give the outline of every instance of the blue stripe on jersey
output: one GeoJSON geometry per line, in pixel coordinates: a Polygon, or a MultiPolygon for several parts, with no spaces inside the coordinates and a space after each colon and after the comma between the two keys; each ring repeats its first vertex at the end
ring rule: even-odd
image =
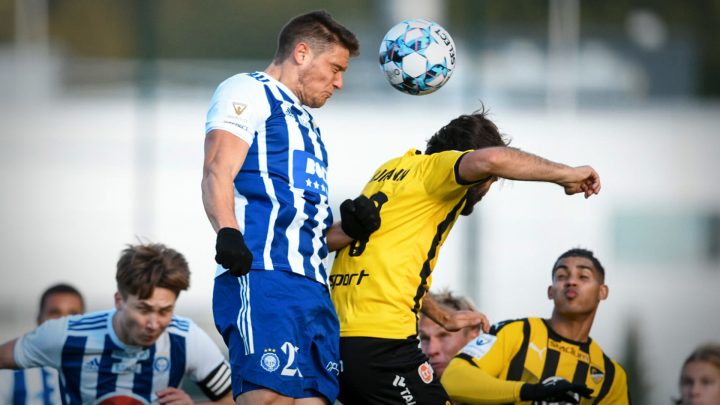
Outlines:
{"type": "Polygon", "coordinates": [[[177,334],[169,333],[170,343],[170,368],[169,381],[168,385],[171,387],[179,387],[186,368],[186,352],[185,337],[177,334]]]}
{"type": "Polygon", "coordinates": [[[80,383],[84,352],[87,340],[86,336],[68,336],[62,350],[61,361],[61,367],[64,378],[61,382],[60,386],[63,403],[67,405],[82,404],[80,388],[80,383]]]}
{"type": "Polygon", "coordinates": [[[13,383],[13,400],[12,405],[25,405],[27,396],[27,390],[24,370],[15,370],[13,374],[14,378],[13,383]]]}
{"type": "Polygon", "coordinates": [[[135,373],[133,381],[133,393],[145,399],[149,402],[151,401],[152,388],[153,382],[153,374],[154,370],[153,367],[156,349],[154,344],[149,349],[149,356],[136,364],[140,367],[140,371],[135,373]]]}
{"type": "Polygon", "coordinates": [[[169,327],[173,327],[185,332],[189,332],[189,327],[190,325],[188,321],[179,319],[180,318],[173,317],[169,325],[169,327]]]}
{"type": "Polygon", "coordinates": [[[290,264],[288,260],[288,243],[286,231],[292,222],[296,211],[293,205],[294,196],[287,184],[290,178],[289,167],[289,134],[287,125],[285,121],[285,113],[282,109],[282,103],[276,99],[269,87],[265,86],[267,100],[271,107],[271,115],[266,122],[267,133],[275,136],[266,136],[267,162],[268,172],[273,182],[275,196],[280,203],[275,223],[270,225],[273,229],[273,234],[270,255],[272,263],[281,265],[290,268],[290,264]],[[273,177],[280,177],[285,183],[278,182],[273,177]]]}
{"type": "Polygon", "coordinates": [[[70,319],[68,322],[68,330],[73,330],[77,331],[101,329],[106,327],[108,313],[100,313],[102,314],[87,316],[83,316],[78,319],[70,319]]]}
{"type": "Polygon", "coordinates": [[[43,405],[53,405],[52,397],[54,389],[50,381],[51,375],[45,367],[41,368],[42,384],[43,389],[42,394],[43,405]]]}
{"type": "Polygon", "coordinates": [[[112,340],[109,335],[106,335],[104,341],[103,353],[102,353],[99,366],[96,387],[97,385],[96,398],[100,398],[103,396],[116,390],[117,379],[118,375],[112,370],[115,363],[119,363],[122,359],[113,357],[113,352],[116,350],[122,350],[112,340]]]}
{"type": "Polygon", "coordinates": [[[260,72],[253,72],[255,73],[250,73],[249,76],[250,76],[261,82],[267,83],[268,81],[269,83],[269,79],[265,78],[260,72]]]}

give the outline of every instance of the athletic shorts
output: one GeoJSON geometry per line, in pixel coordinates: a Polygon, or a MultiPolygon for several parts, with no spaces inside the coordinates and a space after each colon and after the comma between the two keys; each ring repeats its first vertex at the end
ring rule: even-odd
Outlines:
{"type": "Polygon", "coordinates": [[[331,404],[335,401],[339,388],[339,322],[332,303],[327,286],[300,275],[284,271],[253,270],[243,277],[233,277],[227,272],[216,277],[213,296],[213,311],[215,323],[229,349],[232,378],[233,397],[252,390],[266,388],[291,398],[325,397],[331,404]]]}
{"type": "Polygon", "coordinates": [[[340,375],[340,390],[339,399],[344,405],[389,404],[407,405],[412,403],[427,405],[450,405],[451,401],[425,356],[419,348],[418,338],[398,339],[387,339],[360,337],[346,337],[340,339],[340,350],[342,362],[342,371],[340,375]]]}

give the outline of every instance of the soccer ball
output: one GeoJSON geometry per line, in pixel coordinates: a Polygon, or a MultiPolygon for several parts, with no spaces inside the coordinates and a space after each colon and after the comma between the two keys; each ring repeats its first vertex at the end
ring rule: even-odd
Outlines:
{"type": "Polygon", "coordinates": [[[448,81],[455,67],[455,47],[452,38],[444,28],[435,22],[425,19],[414,19],[404,21],[392,27],[387,33],[380,44],[379,55],[379,63],[388,80],[393,87],[408,94],[417,95],[429,94],[439,89],[448,81]]]}

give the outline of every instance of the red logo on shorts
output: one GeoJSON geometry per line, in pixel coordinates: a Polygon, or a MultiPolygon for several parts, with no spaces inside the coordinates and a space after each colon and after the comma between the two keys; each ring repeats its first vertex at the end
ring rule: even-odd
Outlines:
{"type": "Polygon", "coordinates": [[[428,362],[425,362],[419,366],[418,371],[420,377],[423,382],[427,384],[431,382],[433,380],[433,376],[434,372],[432,368],[428,362]]]}

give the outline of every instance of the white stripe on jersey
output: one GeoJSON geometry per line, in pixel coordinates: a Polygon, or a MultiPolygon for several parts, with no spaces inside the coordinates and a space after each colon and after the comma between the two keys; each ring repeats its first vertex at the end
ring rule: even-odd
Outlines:
{"type": "Polygon", "coordinates": [[[272,205],[272,208],[268,220],[268,226],[263,253],[263,258],[265,270],[274,270],[271,254],[272,241],[274,236],[275,226],[274,226],[279,209],[279,205],[272,182],[268,174],[267,149],[267,142],[266,131],[261,131],[257,134],[256,141],[258,148],[258,161],[260,174],[268,197],[272,205]]]}
{"type": "Polygon", "coordinates": [[[250,303],[250,285],[249,280],[251,273],[238,278],[240,295],[239,299],[240,303],[240,307],[237,320],[236,322],[242,338],[246,355],[254,353],[254,344],[250,303]]]}

